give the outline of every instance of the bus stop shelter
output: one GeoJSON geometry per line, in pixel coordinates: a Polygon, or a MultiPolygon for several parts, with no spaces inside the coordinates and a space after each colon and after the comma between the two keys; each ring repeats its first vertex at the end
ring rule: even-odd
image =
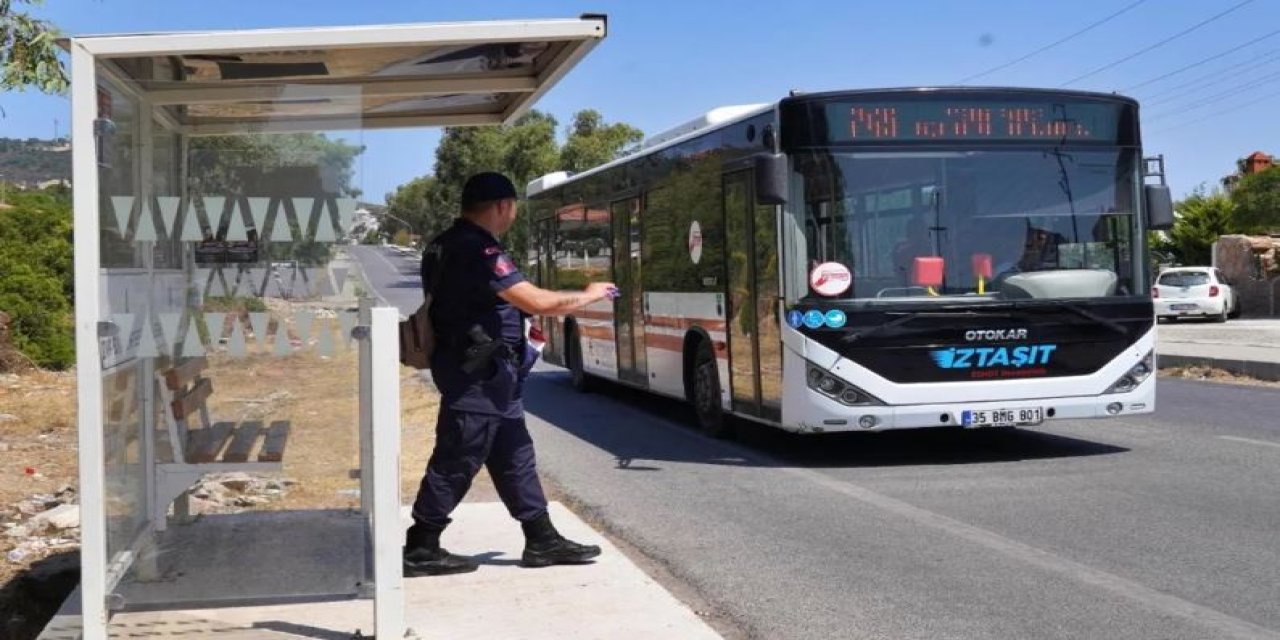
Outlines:
{"type": "Polygon", "coordinates": [[[368,600],[370,621],[379,638],[404,635],[401,567],[400,416],[397,309],[373,306],[349,254],[357,203],[348,162],[318,133],[406,127],[496,125],[518,118],[607,35],[603,15],[570,19],[77,37],[65,41],[72,69],[77,374],[82,545],[78,619],[46,633],[49,638],[133,637],[112,621],[130,612],[338,600],[368,600]]]}

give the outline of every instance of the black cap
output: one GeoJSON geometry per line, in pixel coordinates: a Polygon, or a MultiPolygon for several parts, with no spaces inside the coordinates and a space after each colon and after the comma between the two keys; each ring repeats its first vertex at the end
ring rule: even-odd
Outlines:
{"type": "Polygon", "coordinates": [[[494,172],[483,172],[471,176],[464,185],[461,195],[461,207],[466,211],[480,203],[518,197],[512,182],[502,174],[494,172]]]}

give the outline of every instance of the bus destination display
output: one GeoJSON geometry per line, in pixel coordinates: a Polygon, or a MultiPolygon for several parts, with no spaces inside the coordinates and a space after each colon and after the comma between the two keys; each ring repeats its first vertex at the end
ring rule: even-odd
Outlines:
{"type": "Polygon", "coordinates": [[[923,101],[897,103],[836,103],[827,105],[827,118],[831,139],[842,142],[877,141],[1023,140],[1028,141],[1116,141],[1120,106],[1103,103],[962,103],[923,101]]]}

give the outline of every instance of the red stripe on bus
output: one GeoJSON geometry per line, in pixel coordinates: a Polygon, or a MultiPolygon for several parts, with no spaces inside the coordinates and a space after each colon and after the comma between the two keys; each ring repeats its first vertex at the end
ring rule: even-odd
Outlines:
{"type": "Polygon", "coordinates": [[[598,327],[594,326],[578,325],[577,329],[582,337],[590,339],[597,339],[610,341],[614,341],[614,330],[610,327],[598,327]]]}
{"type": "Polygon", "coordinates": [[[726,322],[718,319],[689,318],[670,316],[660,316],[652,315],[646,317],[645,323],[650,326],[667,328],[688,329],[699,327],[709,331],[724,332],[727,327],[726,322]]]}
{"type": "MultiPolygon", "coordinates": [[[[684,347],[684,338],[681,336],[674,336],[666,334],[646,332],[644,346],[650,348],[678,353],[683,353],[684,347]]],[[[715,354],[718,359],[728,359],[727,343],[721,341],[716,341],[713,344],[715,354]]]]}
{"type": "Polygon", "coordinates": [[[574,316],[579,318],[586,319],[608,321],[612,322],[614,319],[614,313],[611,311],[598,311],[582,309],[574,312],[574,316]]]}

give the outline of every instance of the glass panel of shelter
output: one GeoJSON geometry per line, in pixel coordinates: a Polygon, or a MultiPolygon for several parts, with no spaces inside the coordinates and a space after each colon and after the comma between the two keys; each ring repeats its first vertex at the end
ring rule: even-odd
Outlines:
{"type": "MultiPolygon", "coordinates": [[[[147,108],[106,63],[99,63],[99,146],[102,362],[110,599],[114,625],[134,611],[354,597],[367,576],[368,520],[361,515],[360,470],[358,346],[351,333],[358,320],[357,264],[345,248],[356,208],[352,163],[359,149],[320,134],[250,133],[249,129],[218,136],[186,136],[160,108],[147,108]]],[[[348,90],[341,96],[358,115],[360,94],[348,90]]],[[[359,131],[360,117],[353,115],[346,130],[359,131]]],[[[128,626],[112,626],[113,635],[122,636],[128,626]]]]}

